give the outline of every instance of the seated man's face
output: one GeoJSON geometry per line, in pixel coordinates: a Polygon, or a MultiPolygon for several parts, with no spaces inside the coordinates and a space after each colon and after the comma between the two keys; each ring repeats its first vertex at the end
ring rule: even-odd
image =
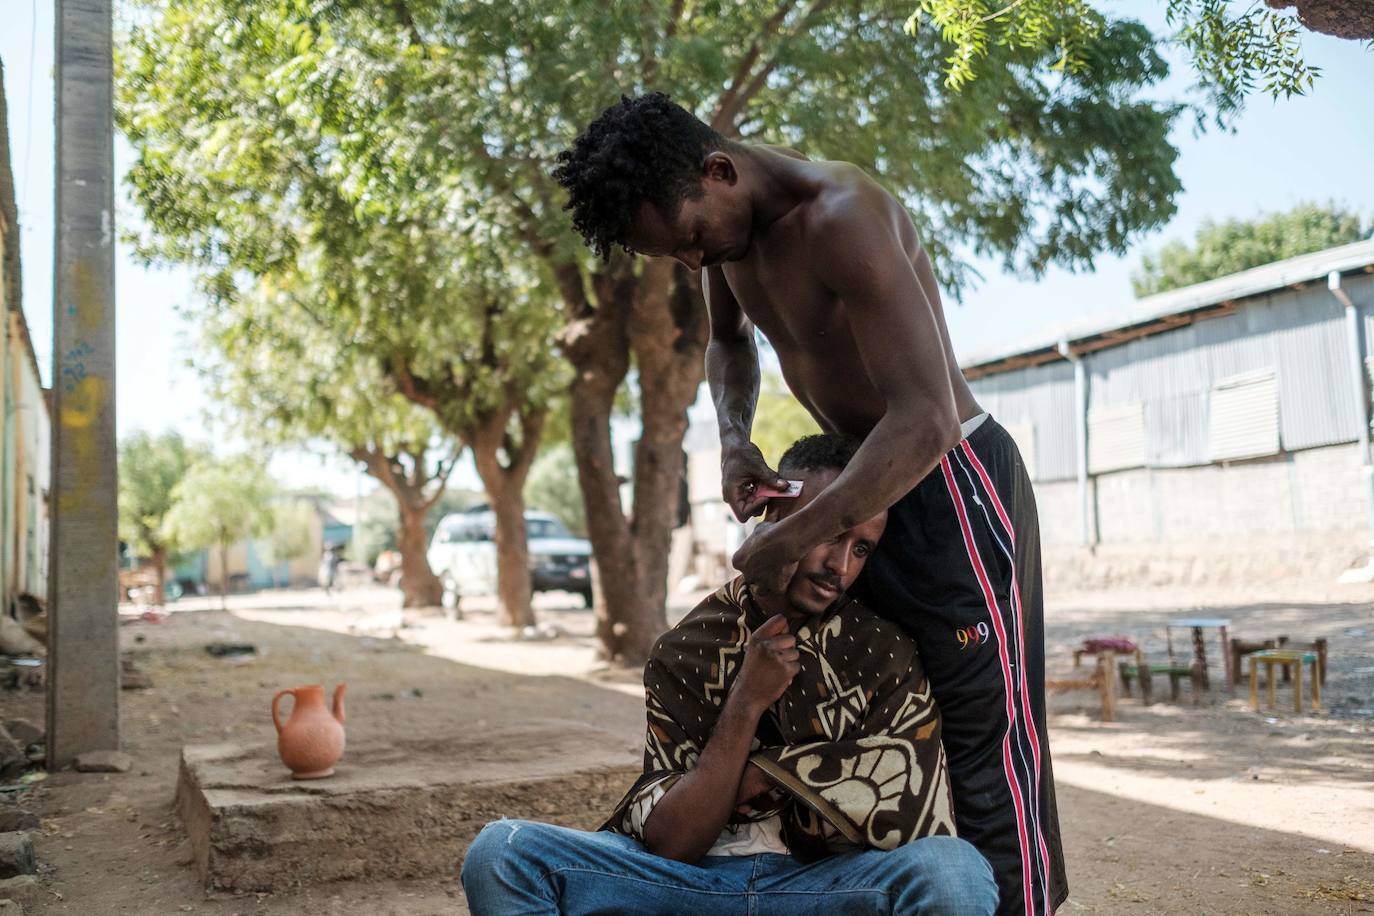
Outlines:
{"type": "MultiPolygon", "coordinates": [[[[786,596],[790,605],[799,612],[814,614],[822,613],[841,596],[856,580],[884,531],[888,515],[885,511],[846,531],[831,541],[814,546],[800,561],[796,572],[788,586],[786,596]]],[[[767,521],[778,521],[801,509],[834,481],[840,472],[830,469],[780,472],[784,478],[803,480],[802,494],[795,499],[777,498],[771,500],[765,517],[767,521]]]]}

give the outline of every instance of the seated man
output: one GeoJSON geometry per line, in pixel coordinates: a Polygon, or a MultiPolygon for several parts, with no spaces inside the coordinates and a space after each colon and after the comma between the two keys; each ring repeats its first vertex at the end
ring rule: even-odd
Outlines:
{"type": "MultiPolygon", "coordinates": [[[[998,897],[990,866],[970,844],[956,838],[939,719],[912,639],[845,595],[887,524],[885,514],[861,522],[833,541],[817,546],[801,560],[784,594],[760,594],[737,578],[699,605],[657,642],[645,671],[648,714],[644,772],[597,834],[509,819],[487,825],[469,849],[461,875],[473,916],[559,913],[708,914],[992,914],[998,897]]],[[[804,482],[798,498],[773,498],[765,524],[797,510],[837,478],[857,446],[841,436],[825,435],[801,439],[781,458],[780,474],[804,482]]]]}

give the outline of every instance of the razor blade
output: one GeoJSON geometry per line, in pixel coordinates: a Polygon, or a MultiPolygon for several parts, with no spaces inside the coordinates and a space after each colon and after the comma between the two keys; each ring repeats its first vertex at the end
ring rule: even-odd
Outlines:
{"type": "Polygon", "coordinates": [[[754,492],[754,496],[769,498],[796,498],[801,494],[803,481],[797,480],[788,480],[786,488],[782,489],[760,485],[754,492]]]}

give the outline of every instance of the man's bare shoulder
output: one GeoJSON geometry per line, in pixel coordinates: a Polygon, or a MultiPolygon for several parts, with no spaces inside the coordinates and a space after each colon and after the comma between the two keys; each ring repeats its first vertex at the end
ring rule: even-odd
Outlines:
{"type": "Polygon", "coordinates": [[[758,144],[763,148],[775,153],[794,159],[805,161],[810,161],[809,157],[799,151],[786,147],[768,144],[758,144]]]}
{"type": "Polygon", "coordinates": [[[807,208],[806,220],[809,231],[834,239],[833,233],[847,233],[872,227],[876,223],[886,223],[902,210],[900,203],[863,169],[850,163],[838,161],[816,162],[822,177],[819,191],[807,208]]]}

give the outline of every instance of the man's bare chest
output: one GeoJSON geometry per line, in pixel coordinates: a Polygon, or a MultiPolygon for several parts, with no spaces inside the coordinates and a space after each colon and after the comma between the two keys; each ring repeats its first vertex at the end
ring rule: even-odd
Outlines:
{"type": "Polygon", "coordinates": [[[735,299],[748,319],[758,328],[776,349],[805,351],[815,348],[830,349],[842,339],[849,339],[843,304],[799,259],[789,257],[766,260],[760,258],[736,265],[726,265],[725,275],[735,299]]]}

